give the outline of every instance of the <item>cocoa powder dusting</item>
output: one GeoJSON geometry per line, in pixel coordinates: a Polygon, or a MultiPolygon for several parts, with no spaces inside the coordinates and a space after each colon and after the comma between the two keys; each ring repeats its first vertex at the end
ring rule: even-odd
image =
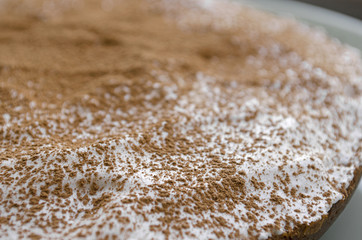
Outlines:
{"type": "Polygon", "coordinates": [[[5,238],[54,239],[181,239],[262,239],[292,231],[295,226],[304,225],[321,219],[336,201],[344,198],[355,168],[361,164],[362,125],[361,116],[361,62],[357,53],[334,42],[321,33],[288,19],[283,19],[226,1],[155,0],[85,1],[0,0],[0,236],[5,238]]]}

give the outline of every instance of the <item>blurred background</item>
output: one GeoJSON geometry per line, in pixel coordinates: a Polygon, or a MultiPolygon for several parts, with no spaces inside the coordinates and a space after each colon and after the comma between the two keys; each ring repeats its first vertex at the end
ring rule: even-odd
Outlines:
{"type": "Polygon", "coordinates": [[[332,10],[336,11],[358,18],[362,20],[362,0],[292,0],[295,1],[303,2],[307,3],[326,8],[332,10]]]}

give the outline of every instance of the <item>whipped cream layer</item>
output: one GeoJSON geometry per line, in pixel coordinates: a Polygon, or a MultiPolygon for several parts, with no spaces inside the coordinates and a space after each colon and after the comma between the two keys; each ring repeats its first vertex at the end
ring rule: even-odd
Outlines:
{"type": "Polygon", "coordinates": [[[362,65],[358,52],[331,40],[322,33],[288,19],[283,19],[229,2],[219,1],[174,1],[93,1],[89,3],[74,1],[55,1],[53,9],[41,1],[35,1],[31,7],[2,0],[0,7],[27,19],[29,14],[42,17],[29,26],[10,17],[0,17],[0,23],[10,27],[0,35],[0,150],[0,238],[98,239],[107,237],[117,239],[264,239],[290,231],[302,224],[309,224],[322,219],[335,203],[345,198],[345,192],[354,176],[355,169],[362,165],[362,65]]]}

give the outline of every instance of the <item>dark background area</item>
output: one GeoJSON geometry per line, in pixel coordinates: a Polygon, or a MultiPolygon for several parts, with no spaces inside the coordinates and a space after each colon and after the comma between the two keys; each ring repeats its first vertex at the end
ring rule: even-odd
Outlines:
{"type": "Polygon", "coordinates": [[[358,18],[362,20],[362,0],[298,0],[298,1],[307,3],[322,7],[349,15],[353,17],[358,18]]]}

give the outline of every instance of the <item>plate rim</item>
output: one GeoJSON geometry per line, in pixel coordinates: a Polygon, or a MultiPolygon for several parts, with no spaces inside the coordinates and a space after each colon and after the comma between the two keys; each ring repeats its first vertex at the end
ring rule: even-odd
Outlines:
{"type": "Polygon", "coordinates": [[[270,12],[282,16],[296,19],[301,22],[314,27],[320,27],[326,30],[327,34],[332,37],[339,40],[344,43],[362,51],[362,20],[331,10],[316,6],[306,3],[294,1],[286,0],[233,0],[245,5],[270,12]]]}

